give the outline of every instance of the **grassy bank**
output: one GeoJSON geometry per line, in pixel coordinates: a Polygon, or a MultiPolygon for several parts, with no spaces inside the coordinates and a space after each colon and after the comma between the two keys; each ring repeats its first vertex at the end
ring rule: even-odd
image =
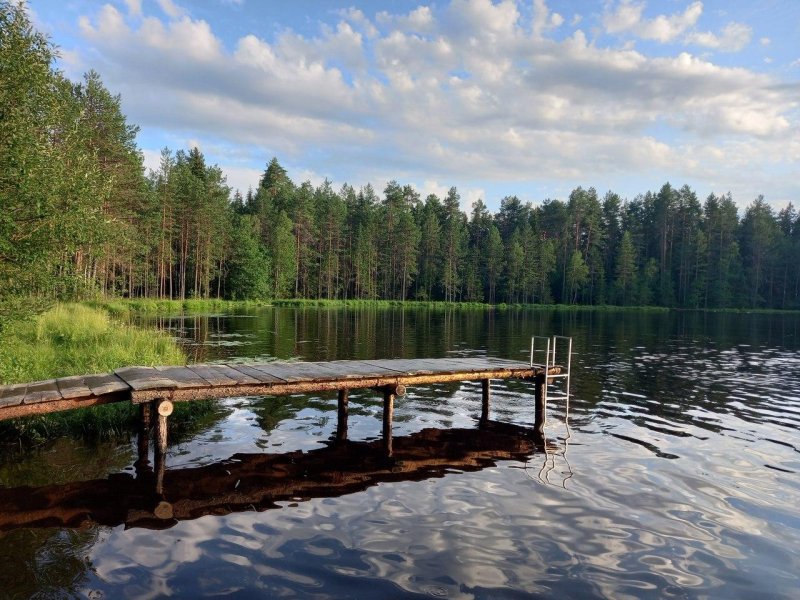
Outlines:
{"type": "Polygon", "coordinates": [[[101,309],[114,316],[120,316],[132,313],[153,314],[172,314],[195,313],[224,312],[245,308],[253,308],[272,305],[272,302],[251,300],[243,301],[233,301],[213,299],[165,300],[147,299],[115,299],[111,300],[84,301],[83,304],[92,308],[101,309]]]}
{"type": "MultiPolygon", "coordinates": [[[[186,356],[174,340],[160,332],[141,329],[117,322],[104,310],[76,304],[57,305],[39,315],[7,321],[0,337],[0,384],[34,381],[79,374],[108,372],[123,366],[138,365],[185,364],[186,356]]],[[[135,421],[136,408],[125,403],[0,422],[0,442],[5,444],[24,445],[63,435],[106,437],[128,432],[135,421]]],[[[170,421],[171,426],[182,427],[215,409],[211,403],[193,403],[180,406],[170,421]]]]}
{"type": "Polygon", "coordinates": [[[663,312],[671,309],[663,307],[625,307],[609,305],[545,304],[493,304],[478,302],[448,302],[442,301],[337,299],[339,300],[315,299],[278,299],[259,301],[232,301],[208,299],[186,300],[118,299],[103,301],[88,301],[85,305],[102,309],[113,315],[121,316],[132,313],[151,314],[170,314],[224,312],[268,306],[302,308],[396,308],[442,310],[516,310],[527,309],[570,311],[611,311],[630,310],[663,312]]]}

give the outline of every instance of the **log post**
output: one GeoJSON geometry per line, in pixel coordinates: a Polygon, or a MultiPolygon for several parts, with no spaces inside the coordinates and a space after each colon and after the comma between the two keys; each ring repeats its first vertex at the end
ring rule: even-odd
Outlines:
{"type": "Polygon", "coordinates": [[[155,401],[156,414],[155,429],[155,441],[154,458],[156,477],[156,492],[159,496],[163,494],[163,483],[167,446],[167,420],[173,411],[173,405],[171,401],[163,398],[155,401]]]}
{"type": "Polygon", "coordinates": [[[157,417],[155,425],[155,450],[156,454],[166,454],[167,446],[167,420],[173,411],[173,406],[172,402],[166,399],[159,399],[155,401],[157,417]]]}
{"type": "Polygon", "coordinates": [[[155,482],[155,493],[157,497],[162,498],[163,496],[163,488],[164,476],[166,468],[166,453],[161,453],[156,450],[154,458],[155,482]]]}
{"type": "Polygon", "coordinates": [[[348,412],[349,390],[345,389],[341,389],[338,393],[338,409],[337,430],[336,437],[337,441],[343,441],[347,439],[348,427],[348,412]]]}
{"type": "Polygon", "coordinates": [[[392,432],[393,406],[396,390],[396,386],[385,386],[384,391],[383,422],[383,443],[387,456],[392,456],[393,452],[392,445],[392,432]]]}
{"type": "Polygon", "coordinates": [[[149,463],[149,437],[153,408],[152,403],[144,403],[139,405],[139,428],[137,438],[137,460],[134,465],[136,468],[137,472],[146,468],[149,463]]]}
{"type": "Polygon", "coordinates": [[[547,385],[546,374],[535,374],[535,416],[534,429],[536,434],[543,435],[546,418],[546,387],[547,385]]]}
{"type": "Polygon", "coordinates": [[[482,408],[480,420],[480,424],[487,424],[489,417],[490,393],[490,380],[488,379],[481,380],[482,394],[482,408]]]}

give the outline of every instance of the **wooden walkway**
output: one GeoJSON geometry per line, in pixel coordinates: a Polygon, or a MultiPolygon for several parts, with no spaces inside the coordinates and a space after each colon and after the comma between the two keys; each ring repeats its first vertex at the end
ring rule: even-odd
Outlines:
{"type": "Polygon", "coordinates": [[[337,390],[407,386],[453,381],[517,378],[531,378],[544,373],[544,366],[532,366],[526,362],[487,357],[475,358],[399,359],[358,361],[354,360],[321,362],[273,362],[253,364],[217,364],[151,367],[131,367],[119,369],[112,373],[70,377],[0,387],[0,420],[79,408],[105,403],[130,401],[137,404],[159,400],[181,401],[255,395],[280,395],[337,390]]]}
{"type": "Polygon", "coordinates": [[[407,386],[456,381],[478,380],[482,381],[482,400],[481,423],[489,419],[490,379],[527,378],[535,382],[534,429],[542,435],[545,421],[547,382],[549,377],[558,376],[562,369],[554,365],[535,365],[525,362],[489,357],[475,358],[461,358],[358,360],[320,362],[273,362],[252,364],[202,365],[122,368],[108,374],[67,377],[38,382],[0,387],[0,420],[74,409],[114,402],[131,402],[140,406],[141,425],[139,439],[139,453],[143,460],[147,460],[151,423],[154,431],[155,459],[161,473],[167,448],[167,420],[173,410],[173,402],[242,396],[269,396],[330,391],[338,391],[337,440],[347,439],[348,395],[350,389],[375,389],[383,393],[383,442],[388,455],[392,456],[392,428],[394,399],[404,395],[407,386]]]}

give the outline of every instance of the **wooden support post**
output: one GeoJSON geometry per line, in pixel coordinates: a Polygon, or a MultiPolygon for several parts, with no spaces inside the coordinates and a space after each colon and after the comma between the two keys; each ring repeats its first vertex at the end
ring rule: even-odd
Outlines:
{"type": "Polygon", "coordinates": [[[343,441],[347,439],[348,427],[348,402],[349,390],[345,389],[341,389],[338,393],[338,409],[337,430],[336,437],[337,441],[343,441]]]}
{"type": "Polygon", "coordinates": [[[149,436],[153,407],[151,403],[144,403],[139,406],[140,419],[139,420],[139,427],[137,439],[137,460],[135,464],[137,472],[145,469],[149,463],[149,436]]]}
{"type": "Polygon", "coordinates": [[[387,456],[392,456],[393,452],[392,445],[392,432],[393,410],[393,406],[396,390],[395,386],[386,386],[384,390],[383,423],[383,441],[387,456]]]}
{"type": "Polygon", "coordinates": [[[488,379],[481,380],[482,392],[482,410],[481,414],[480,423],[483,424],[487,423],[489,418],[490,392],[490,380],[488,379]]]}
{"type": "Polygon", "coordinates": [[[173,405],[171,401],[164,399],[160,399],[155,401],[157,417],[155,424],[155,450],[156,454],[166,454],[167,446],[167,420],[173,411],[173,405]]]}
{"type": "Polygon", "coordinates": [[[159,497],[163,497],[163,483],[166,466],[166,454],[156,451],[154,458],[155,482],[155,494],[159,497]]]}
{"type": "Polygon", "coordinates": [[[544,435],[544,428],[546,420],[546,384],[547,386],[546,374],[537,374],[534,379],[535,383],[535,416],[534,429],[536,434],[540,435],[544,435]]]}
{"type": "Polygon", "coordinates": [[[166,399],[157,399],[155,403],[157,417],[155,424],[155,444],[154,459],[156,475],[156,493],[159,495],[163,494],[163,483],[167,446],[167,420],[173,411],[173,406],[172,402],[166,399]]]}

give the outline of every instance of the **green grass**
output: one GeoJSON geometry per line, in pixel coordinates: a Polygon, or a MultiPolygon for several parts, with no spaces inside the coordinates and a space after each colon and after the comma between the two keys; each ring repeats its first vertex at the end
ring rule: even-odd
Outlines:
{"type": "Polygon", "coordinates": [[[82,304],[91,307],[101,309],[115,316],[123,316],[131,313],[154,314],[174,314],[193,313],[226,312],[236,309],[269,306],[271,302],[249,300],[245,301],[233,301],[213,299],[166,300],[146,299],[115,299],[102,301],[87,301],[82,304]]]}
{"type": "MultiPolygon", "coordinates": [[[[40,315],[6,322],[0,338],[0,384],[35,381],[72,375],[108,372],[123,366],[185,364],[186,355],[172,338],[160,332],[142,329],[117,322],[105,310],[77,304],[57,305],[40,315]]],[[[17,445],[29,445],[61,435],[92,437],[109,437],[126,434],[135,422],[137,409],[127,402],[47,415],[23,418],[0,422],[0,441],[17,445]]],[[[170,419],[170,426],[186,425],[195,418],[200,418],[214,410],[214,403],[200,403],[181,405],[170,419]]]]}
{"type": "Polygon", "coordinates": [[[112,315],[121,317],[133,314],[176,314],[222,312],[231,312],[244,309],[268,306],[298,308],[376,308],[380,309],[395,308],[441,310],[536,310],[614,312],[621,311],[654,312],[697,310],[708,312],[732,312],[778,314],[799,312],[795,310],[746,308],[708,309],[694,309],[656,306],[630,306],[608,305],[501,303],[493,304],[478,302],[456,302],[412,300],[317,299],[284,299],[235,301],[207,299],[194,300],[117,299],[113,300],[83,302],[85,305],[105,310],[112,315]]]}
{"type": "Polygon", "coordinates": [[[4,384],[40,380],[71,375],[107,372],[122,366],[137,365],[182,364],[186,362],[185,355],[176,342],[164,334],[117,323],[105,311],[77,304],[58,305],[35,317],[22,320],[6,326],[0,344],[0,382],[4,384]]]}

